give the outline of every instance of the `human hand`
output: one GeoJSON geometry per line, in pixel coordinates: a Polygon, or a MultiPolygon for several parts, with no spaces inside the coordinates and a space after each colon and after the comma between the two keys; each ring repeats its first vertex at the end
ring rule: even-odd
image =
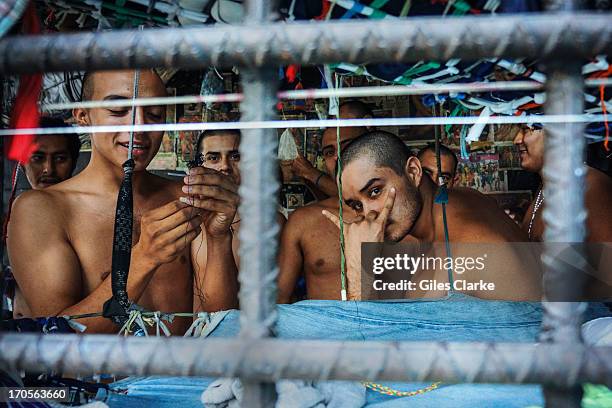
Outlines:
{"type": "MultiPolygon", "coordinates": [[[[393,207],[396,193],[394,188],[391,188],[387,195],[383,209],[379,214],[372,211],[365,216],[359,216],[350,220],[343,220],[343,226],[345,246],[345,253],[347,269],[348,293],[348,299],[353,300],[357,300],[361,299],[361,246],[362,242],[384,242],[385,230],[389,215],[393,207]]],[[[340,222],[339,217],[324,209],[322,213],[327,218],[340,230],[340,222]]]]}
{"type": "MultiPolygon", "coordinates": [[[[365,216],[359,216],[351,220],[344,220],[344,228],[345,242],[348,248],[349,242],[353,245],[361,245],[362,242],[384,242],[385,230],[389,215],[393,207],[396,193],[394,188],[391,188],[387,194],[382,212],[378,213],[372,211],[365,216]]],[[[327,218],[340,229],[340,221],[338,217],[326,210],[322,210],[322,214],[327,218]]]]}
{"type": "Polygon", "coordinates": [[[144,213],[140,222],[140,235],[138,243],[134,247],[134,254],[140,254],[145,261],[157,266],[174,261],[190,244],[201,231],[201,224],[200,211],[176,200],[162,206],[144,213]]]}
{"type": "Polygon", "coordinates": [[[314,180],[322,173],[317,169],[306,159],[298,152],[298,156],[292,161],[292,168],[293,172],[299,176],[314,182],[314,180]]]}
{"type": "Polygon", "coordinates": [[[189,196],[181,197],[180,201],[194,207],[204,210],[202,213],[202,219],[208,235],[212,237],[222,236],[228,233],[238,208],[239,202],[238,187],[230,176],[224,174],[214,170],[201,167],[196,167],[189,170],[189,175],[184,178],[185,184],[181,190],[189,196]]]}

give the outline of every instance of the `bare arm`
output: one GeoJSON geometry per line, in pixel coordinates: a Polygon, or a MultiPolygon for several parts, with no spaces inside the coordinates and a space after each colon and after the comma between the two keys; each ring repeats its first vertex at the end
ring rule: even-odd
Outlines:
{"type": "Polygon", "coordinates": [[[192,259],[197,259],[199,267],[194,268],[194,286],[198,293],[194,293],[194,312],[205,311],[210,312],[237,308],[238,304],[237,293],[238,293],[237,268],[232,249],[232,242],[233,238],[230,227],[238,207],[239,198],[237,192],[238,188],[230,177],[214,170],[198,167],[190,170],[190,175],[185,178],[185,185],[182,191],[187,195],[181,199],[196,208],[203,210],[203,228],[206,232],[206,258],[204,264],[200,255],[193,253],[194,247],[192,245],[192,259]]]}
{"type": "Polygon", "coordinates": [[[281,234],[279,256],[279,268],[280,270],[278,280],[278,303],[290,303],[292,295],[298,279],[303,273],[303,256],[300,243],[300,238],[303,227],[301,223],[301,214],[298,212],[291,215],[285,226],[281,234]]]}
{"type": "Polygon", "coordinates": [[[298,156],[292,163],[293,171],[297,174],[310,182],[318,189],[325,194],[331,197],[338,196],[338,188],[332,177],[318,170],[306,159],[299,153],[298,156]]]}
{"type": "MultiPolygon", "coordinates": [[[[111,276],[107,277],[95,290],[83,298],[82,274],[79,260],[62,225],[66,223],[53,200],[46,192],[31,192],[24,195],[16,201],[9,230],[9,254],[18,283],[34,316],[73,315],[100,312],[104,302],[111,297],[111,276]]],[[[174,258],[187,238],[187,243],[193,239],[194,227],[188,228],[189,221],[185,213],[177,212],[160,228],[158,218],[166,218],[165,213],[176,211],[182,205],[175,202],[154,211],[144,216],[140,243],[133,247],[127,289],[131,299],[138,301],[158,266],[174,258]]],[[[87,333],[109,333],[116,332],[117,328],[110,320],[99,317],[78,320],[88,327],[87,333]]]]}

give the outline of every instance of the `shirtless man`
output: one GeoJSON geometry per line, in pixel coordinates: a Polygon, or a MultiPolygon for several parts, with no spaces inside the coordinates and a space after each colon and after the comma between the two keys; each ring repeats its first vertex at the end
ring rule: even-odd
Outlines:
{"type": "MultiPolygon", "coordinates": [[[[217,171],[231,178],[235,185],[239,186],[241,181],[239,144],[242,135],[239,130],[229,129],[231,130],[208,130],[201,133],[197,143],[198,160],[203,167],[217,171]]],[[[191,243],[193,268],[197,276],[204,277],[204,268],[207,264],[207,238],[206,229],[191,243]]],[[[236,213],[229,228],[232,235],[232,248],[233,258],[236,265],[240,265],[238,236],[241,224],[240,214],[236,213]]],[[[199,304],[201,294],[199,290],[205,282],[196,282],[194,289],[194,310],[202,310],[204,306],[199,304]]],[[[285,222],[284,216],[279,213],[277,219],[281,230],[285,222]]]]}
{"type": "MultiPolygon", "coordinates": [[[[338,197],[338,193],[336,183],[333,177],[331,176],[332,172],[323,173],[316,168],[298,152],[298,157],[292,163],[293,172],[297,175],[307,180],[326,195],[330,197],[338,197]]],[[[339,105],[339,119],[362,119],[373,118],[373,114],[370,108],[364,102],[357,100],[350,100],[339,105]]],[[[346,131],[353,132],[346,130],[351,128],[341,128],[341,133],[346,131]]],[[[328,135],[328,142],[332,142],[331,135],[328,135]]],[[[323,143],[323,154],[325,154],[325,143],[323,143]]],[[[366,130],[372,130],[372,128],[366,128],[366,130]]],[[[335,133],[333,141],[335,144],[335,133]]],[[[359,132],[364,133],[361,130],[359,132]]]]}
{"type": "MultiPolygon", "coordinates": [[[[111,260],[114,222],[118,191],[123,177],[122,165],[127,158],[130,134],[125,132],[91,134],[92,154],[90,163],[79,175],[49,188],[24,193],[15,202],[8,235],[8,250],[15,277],[34,316],[74,315],[101,311],[103,305],[111,296],[111,260]]],[[[191,242],[204,227],[212,238],[208,240],[207,251],[213,260],[207,267],[218,268],[221,263],[225,271],[234,271],[235,267],[227,264],[231,258],[230,235],[228,229],[237,207],[237,191],[228,177],[212,170],[195,168],[187,179],[191,193],[186,198],[180,183],[169,181],[147,172],[146,168],[159,149],[163,132],[135,132],[133,155],[135,166],[133,177],[134,222],[132,251],[127,290],[131,300],[148,310],[174,312],[191,312],[193,308],[193,278],[189,251],[191,242]],[[187,205],[186,200],[200,209],[187,205]]],[[[132,99],[135,71],[113,71],[88,74],[83,83],[83,100],[132,99]]],[[[206,275],[207,311],[235,307],[236,276],[232,272],[222,275],[211,273],[206,275]]],[[[73,113],[78,125],[131,125],[131,107],[108,108],[75,109],[73,113]]],[[[143,98],[166,96],[165,86],[159,76],[150,70],[142,70],[140,77],[138,95],[143,98]]],[[[165,111],[163,106],[136,107],[135,124],[155,124],[165,122],[165,111]]],[[[87,333],[111,333],[119,330],[109,319],[97,317],[78,320],[87,326],[87,333]]],[[[172,333],[182,334],[191,321],[177,318],[171,326],[172,333]]]]}
{"type": "MultiPolygon", "coordinates": [[[[456,154],[450,149],[444,145],[440,145],[441,176],[447,187],[452,188],[459,178],[459,176],[456,171],[458,162],[456,154]]],[[[429,144],[417,153],[417,157],[419,160],[424,173],[428,175],[435,185],[439,185],[437,160],[435,150],[435,144],[429,144]]]]}
{"type": "MultiPolygon", "coordinates": [[[[36,147],[29,159],[23,166],[26,177],[32,189],[37,190],[54,185],[71,177],[77,163],[81,143],[77,134],[61,134],[59,135],[40,135],[36,137],[34,142],[36,147]]],[[[15,286],[13,302],[13,318],[19,318],[30,315],[29,309],[18,286],[15,286]]],[[[62,127],[66,125],[60,118],[42,117],[40,123],[41,128],[62,127]]]]}
{"type": "MultiPolygon", "coordinates": [[[[58,183],[71,177],[77,163],[81,144],[77,134],[62,134],[60,135],[40,135],[35,138],[35,142],[36,148],[33,152],[28,161],[24,166],[26,177],[32,189],[41,189],[58,183]]],[[[40,122],[40,128],[62,127],[66,124],[60,119],[55,118],[43,117],[40,122]]]]}
{"type": "MultiPolygon", "coordinates": [[[[290,215],[281,236],[279,263],[280,272],[278,282],[279,290],[278,303],[287,303],[291,301],[291,295],[300,276],[305,276],[308,299],[340,299],[340,251],[338,230],[321,216],[321,210],[326,209],[335,214],[339,212],[338,195],[298,209],[290,215]]],[[[336,138],[337,128],[329,128],[324,131],[322,142],[322,152],[328,174],[334,174],[338,157],[336,146],[337,142],[336,138]]],[[[341,149],[349,142],[366,131],[365,128],[348,128],[340,128],[341,149]]],[[[349,207],[343,207],[344,212],[350,212],[349,207]]]]}
{"type": "MultiPolygon", "coordinates": [[[[348,299],[361,300],[361,242],[407,241],[427,245],[434,242],[444,242],[445,238],[441,205],[434,204],[435,186],[428,178],[423,178],[423,171],[418,158],[411,156],[407,147],[397,136],[381,131],[373,131],[359,137],[346,147],[343,156],[343,170],[340,175],[343,187],[344,202],[354,210],[357,216],[352,219],[346,216],[344,228],[347,262],[348,299]]],[[[484,270],[467,271],[454,277],[470,282],[482,281],[495,283],[494,291],[477,289],[464,292],[470,295],[487,299],[514,300],[535,300],[540,298],[540,278],[524,266],[526,261],[516,256],[511,248],[503,243],[522,241],[526,238],[522,232],[495,204],[476,191],[461,188],[450,190],[447,216],[450,241],[454,243],[477,243],[500,244],[495,246],[495,256],[488,256],[484,270]]],[[[419,270],[411,279],[415,283],[425,280],[448,281],[447,270],[419,270]]],[[[438,297],[446,294],[445,289],[407,291],[407,297],[438,297]]],[[[339,229],[339,217],[324,209],[323,214],[339,229]]],[[[464,248],[454,246],[452,254],[454,258],[465,256],[464,248]]],[[[444,252],[436,256],[447,257],[444,252]]]]}
{"type": "MultiPolygon", "coordinates": [[[[585,204],[587,211],[586,225],[587,229],[586,242],[612,242],[612,219],[610,215],[612,208],[612,179],[604,173],[591,167],[587,167],[585,204]]],[[[524,170],[538,173],[542,176],[544,153],[544,130],[525,126],[519,131],[514,140],[514,144],[518,147],[520,154],[521,166],[524,170]]],[[[531,241],[543,241],[544,225],[542,218],[545,199],[542,195],[542,188],[540,188],[535,198],[529,207],[522,223],[523,230],[528,233],[531,241]]]]}

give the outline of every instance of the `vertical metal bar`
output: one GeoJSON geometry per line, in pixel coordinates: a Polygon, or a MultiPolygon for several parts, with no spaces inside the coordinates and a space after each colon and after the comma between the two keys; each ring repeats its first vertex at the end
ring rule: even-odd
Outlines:
{"type": "MultiPolygon", "coordinates": [[[[241,182],[240,191],[241,201],[239,212],[241,217],[240,240],[240,252],[241,266],[239,274],[240,288],[239,294],[241,311],[240,324],[240,336],[251,339],[256,339],[272,336],[276,317],[276,278],[279,270],[276,261],[279,228],[276,218],[277,195],[279,191],[277,153],[278,137],[273,129],[244,130],[240,145],[241,161],[241,182]]],[[[276,87],[276,73],[274,68],[249,68],[241,71],[241,76],[244,98],[241,104],[241,121],[266,121],[275,119],[276,87]]],[[[275,384],[250,381],[243,381],[244,390],[243,399],[244,406],[262,408],[274,406],[276,398],[275,384]]],[[[264,23],[271,20],[273,1],[268,0],[250,0],[245,3],[246,9],[245,24],[264,23]]],[[[259,47],[266,48],[266,43],[262,42],[259,47]]],[[[246,52],[258,52],[258,50],[250,50],[246,52]]]]}
{"type": "MultiPolygon", "coordinates": [[[[540,340],[544,342],[575,343],[582,342],[580,327],[586,303],[577,301],[582,294],[584,283],[584,275],[579,271],[584,262],[584,252],[582,244],[585,238],[585,226],[586,212],[584,200],[586,170],[584,164],[585,141],[583,135],[585,126],[575,123],[561,123],[547,126],[546,131],[543,174],[545,205],[543,215],[545,226],[544,240],[545,246],[542,261],[544,265],[544,313],[540,340]],[[566,258],[569,253],[573,254],[573,261],[561,260],[561,253],[566,258]]],[[[551,64],[548,73],[545,113],[550,115],[579,114],[583,113],[583,78],[581,74],[581,65],[577,62],[556,62],[551,64]]],[[[546,406],[563,407],[579,407],[582,393],[580,387],[565,389],[544,387],[546,406]]],[[[558,356],[562,359],[568,356],[558,356]]]]}
{"type": "MultiPolygon", "coordinates": [[[[584,287],[584,275],[571,266],[561,261],[558,256],[563,250],[567,251],[572,242],[575,250],[575,263],[580,263],[584,258],[583,248],[575,243],[584,242],[586,213],[584,202],[584,193],[585,171],[583,163],[585,148],[583,124],[555,124],[546,128],[543,176],[545,204],[543,215],[545,227],[544,237],[545,245],[542,261],[544,266],[543,286],[544,290],[543,306],[544,312],[540,340],[544,342],[575,343],[582,342],[580,328],[586,303],[570,302],[581,297],[584,287]]],[[[581,66],[578,62],[558,61],[550,64],[546,87],[547,95],[545,114],[582,114],[584,109],[583,97],[584,87],[581,66]]],[[[581,407],[582,391],[580,386],[562,389],[545,385],[544,392],[546,407],[581,407]]],[[[571,12],[580,8],[581,0],[546,0],[545,7],[548,11],[571,12]]]]}

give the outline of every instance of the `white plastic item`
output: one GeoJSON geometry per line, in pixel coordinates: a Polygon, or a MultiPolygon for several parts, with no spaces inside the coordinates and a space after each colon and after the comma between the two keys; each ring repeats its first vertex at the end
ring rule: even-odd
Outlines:
{"type": "Polygon", "coordinates": [[[281,135],[279,143],[278,155],[278,159],[282,161],[289,160],[293,160],[297,158],[298,154],[297,146],[293,136],[289,129],[286,129],[281,135]]]}

